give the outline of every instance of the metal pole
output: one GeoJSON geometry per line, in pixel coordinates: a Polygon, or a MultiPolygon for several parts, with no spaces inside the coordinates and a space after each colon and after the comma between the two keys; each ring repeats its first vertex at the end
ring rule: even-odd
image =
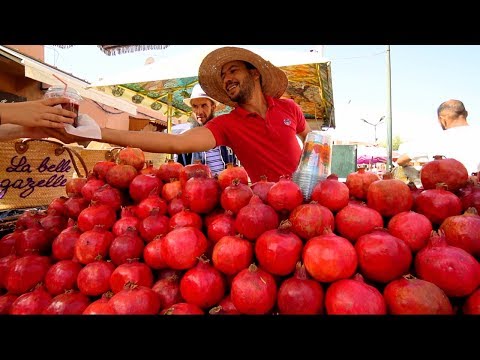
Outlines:
{"type": "MultiPolygon", "coordinates": [[[[171,92],[169,92],[168,95],[167,99],[168,103],[167,114],[167,133],[170,134],[171,134],[172,122],[172,111],[173,113],[172,104],[172,100],[173,96],[171,92]]],[[[166,158],[169,159],[173,159],[173,155],[171,154],[167,154],[166,158]]]]}
{"type": "Polygon", "coordinates": [[[390,51],[390,45],[386,45],[386,60],[387,64],[386,68],[387,74],[386,73],[387,83],[387,141],[387,156],[388,160],[387,167],[387,171],[392,171],[392,117],[391,94],[391,74],[390,51]]]}

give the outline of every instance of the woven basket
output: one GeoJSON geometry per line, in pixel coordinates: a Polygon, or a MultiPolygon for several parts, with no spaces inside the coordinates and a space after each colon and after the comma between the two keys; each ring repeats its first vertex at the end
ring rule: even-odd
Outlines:
{"type": "Polygon", "coordinates": [[[87,175],[88,170],[79,153],[59,142],[43,139],[24,139],[20,140],[2,142],[2,155],[0,159],[0,210],[13,209],[18,209],[50,204],[53,199],[66,195],[65,183],[74,176],[83,177],[87,175]],[[83,172],[80,171],[77,165],[77,160],[83,166],[83,172]]]}

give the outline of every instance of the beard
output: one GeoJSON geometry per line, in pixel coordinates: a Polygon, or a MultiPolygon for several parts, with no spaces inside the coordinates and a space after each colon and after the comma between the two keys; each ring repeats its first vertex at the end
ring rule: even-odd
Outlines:
{"type": "Polygon", "coordinates": [[[242,103],[246,103],[252,98],[254,87],[254,82],[253,77],[249,74],[244,80],[241,85],[239,83],[239,90],[238,94],[233,96],[229,96],[232,101],[240,104],[242,103]]]}

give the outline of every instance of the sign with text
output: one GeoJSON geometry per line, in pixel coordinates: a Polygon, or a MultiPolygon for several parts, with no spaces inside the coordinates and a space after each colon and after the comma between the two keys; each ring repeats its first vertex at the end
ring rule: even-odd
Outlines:
{"type": "Polygon", "coordinates": [[[74,161],[69,152],[62,144],[43,140],[26,139],[6,142],[2,142],[2,155],[0,159],[0,210],[32,207],[50,204],[53,199],[62,196],[66,196],[65,187],[67,180],[71,178],[75,170],[72,161],[74,161]]]}

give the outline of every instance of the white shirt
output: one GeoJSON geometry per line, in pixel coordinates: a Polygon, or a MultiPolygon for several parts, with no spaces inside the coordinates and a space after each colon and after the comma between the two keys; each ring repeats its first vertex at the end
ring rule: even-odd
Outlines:
{"type": "Polygon", "coordinates": [[[433,156],[440,155],[458,160],[466,167],[469,174],[480,170],[480,153],[477,149],[480,136],[480,127],[472,125],[454,127],[437,133],[427,135],[422,141],[413,142],[401,144],[399,151],[400,154],[407,154],[413,161],[422,162],[426,162],[434,160],[433,156]]]}
{"type": "Polygon", "coordinates": [[[478,145],[480,138],[480,127],[473,125],[468,125],[466,126],[461,126],[450,128],[444,131],[439,138],[439,142],[437,145],[437,149],[441,155],[444,155],[448,158],[453,158],[463,163],[469,174],[480,171],[480,152],[478,149],[478,145]]]}

